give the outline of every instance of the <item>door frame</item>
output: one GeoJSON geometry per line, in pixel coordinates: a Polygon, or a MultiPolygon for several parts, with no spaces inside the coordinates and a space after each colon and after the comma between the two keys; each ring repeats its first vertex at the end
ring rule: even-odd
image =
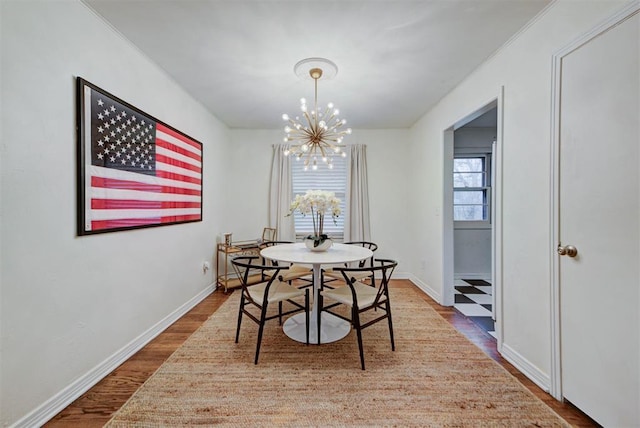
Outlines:
{"type": "Polygon", "coordinates": [[[492,214],[491,243],[492,247],[491,264],[492,283],[495,303],[493,309],[495,320],[495,329],[498,352],[502,352],[503,333],[502,318],[502,277],[503,273],[502,264],[502,192],[503,126],[504,86],[501,86],[496,97],[485,103],[480,107],[457,121],[451,126],[443,131],[443,255],[442,263],[443,289],[441,304],[445,306],[452,306],[454,302],[454,237],[453,204],[453,133],[457,129],[492,109],[497,107],[497,127],[495,147],[492,156],[492,192],[491,210],[492,214]]]}
{"type": "Polygon", "coordinates": [[[550,322],[551,336],[550,394],[559,401],[563,401],[562,384],[562,372],[560,314],[561,310],[560,291],[560,259],[556,249],[560,242],[560,148],[560,106],[562,67],[562,62],[564,58],[587,43],[636,14],[640,12],[640,0],[634,0],[619,11],[593,28],[552,55],[552,86],[551,127],[551,172],[550,237],[551,287],[550,298],[551,318],[550,322]]]}

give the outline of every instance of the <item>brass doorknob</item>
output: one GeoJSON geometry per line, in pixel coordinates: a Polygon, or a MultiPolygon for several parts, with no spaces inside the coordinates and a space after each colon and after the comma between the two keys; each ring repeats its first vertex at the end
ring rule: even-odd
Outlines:
{"type": "Polygon", "coordinates": [[[562,256],[567,255],[565,256],[574,257],[578,254],[578,252],[577,248],[571,245],[563,246],[559,245],[557,249],[558,254],[562,256]]]}

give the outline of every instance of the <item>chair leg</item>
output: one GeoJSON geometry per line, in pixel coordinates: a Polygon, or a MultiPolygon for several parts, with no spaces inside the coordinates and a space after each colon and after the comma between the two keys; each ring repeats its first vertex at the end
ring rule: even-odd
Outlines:
{"type": "Polygon", "coordinates": [[[388,321],[392,351],[395,351],[394,335],[393,331],[392,318],[391,314],[390,303],[387,295],[386,304],[386,308],[388,321]]]}
{"type": "Polygon", "coordinates": [[[281,300],[279,303],[278,301],[278,307],[279,315],[278,319],[279,325],[282,325],[282,310],[283,304],[281,300]]]}
{"type": "MultiPolygon", "coordinates": [[[[375,279],[374,275],[373,275],[369,277],[371,281],[371,287],[375,288],[375,279]]],[[[377,312],[377,306],[378,305],[374,306],[374,312],[377,312]]]]}
{"type": "Polygon", "coordinates": [[[321,344],[321,321],[322,315],[323,301],[323,297],[318,291],[317,300],[318,298],[317,305],[317,344],[321,344]]]}
{"type": "Polygon", "coordinates": [[[308,287],[305,291],[305,314],[306,336],[306,345],[309,345],[310,325],[309,304],[309,290],[308,287]]]}
{"type": "Polygon", "coordinates": [[[242,318],[245,300],[244,295],[241,296],[239,311],[237,324],[237,328],[235,340],[235,343],[238,343],[242,318]]]}
{"type": "Polygon", "coordinates": [[[356,330],[358,342],[360,357],[361,366],[362,370],[365,370],[364,354],[363,349],[362,337],[361,328],[358,309],[354,307],[352,310],[352,316],[354,327],[356,330]]]}
{"type": "Polygon", "coordinates": [[[261,314],[258,334],[256,352],[254,363],[255,364],[257,365],[258,361],[261,342],[262,337],[264,328],[266,315],[267,311],[267,305],[265,305],[262,309],[261,314]]]}

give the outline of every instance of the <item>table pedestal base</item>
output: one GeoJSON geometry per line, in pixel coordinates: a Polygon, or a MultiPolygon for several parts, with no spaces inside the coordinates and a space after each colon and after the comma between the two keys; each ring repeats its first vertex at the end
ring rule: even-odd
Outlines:
{"type": "MultiPolygon", "coordinates": [[[[318,342],[317,333],[317,322],[315,317],[310,316],[309,344],[321,344],[335,342],[345,337],[351,331],[351,323],[323,311],[321,323],[320,342],[318,342]]],[[[291,317],[284,322],[283,327],[284,333],[290,338],[299,342],[306,343],[306,337],[305,314],[301,313],[291,317]]]]}

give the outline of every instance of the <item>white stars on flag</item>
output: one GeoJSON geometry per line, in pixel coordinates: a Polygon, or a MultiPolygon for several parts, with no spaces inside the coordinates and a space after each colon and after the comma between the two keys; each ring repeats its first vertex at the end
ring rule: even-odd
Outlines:
{"type": "Polygon", "coordinates": [[[97,140],[97,144],[94,148],[93,157],[98,165],[120,169],[124,169],[131,172],[137,172],[153,174],[155,162],[154,129],[154,123],[143,116],[111,100],[99,98],[95,100],[94,109],[92,108],[94,129],[101,138],[97,140]],[[115,143],[107,144],[112,138],[115,143]]]}

